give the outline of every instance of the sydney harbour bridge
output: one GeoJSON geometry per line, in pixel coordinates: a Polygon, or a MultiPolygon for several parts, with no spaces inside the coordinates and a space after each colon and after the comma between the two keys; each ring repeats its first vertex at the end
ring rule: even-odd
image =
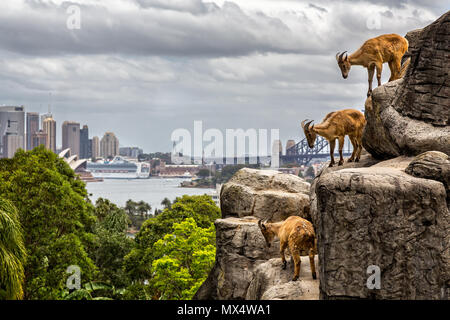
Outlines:
{"type": "MultiPolygon", "coordinates": [[[[306,165],[314,159],[325,158],[329,157],[329,144],[327,140],[320,136],[317,136],[315,144],[313,148],[310,148],[306,138],[303,139],[299,142],[287,148],[285,155],[280,155],[280,162],[283,164],[293,163],[301,165],[306,165]]],[[[350,156],[353,150],[350,141],[346,139],[343,150],[343,156],[346,157],[350,156]]],[[[335,158],[339,156],[338,150],[338,145],[337,141],[334,152],[335,158]]]]}

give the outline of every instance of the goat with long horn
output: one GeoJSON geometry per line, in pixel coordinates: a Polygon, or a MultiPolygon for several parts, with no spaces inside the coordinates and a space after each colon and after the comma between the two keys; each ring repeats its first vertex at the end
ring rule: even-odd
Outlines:
{"type": "Polygon", "coordinates": [[[372,91],[372,80],[376,68],[378,85],[379,87],[381,84],[382,63],[388,62],[391,73],[389,81],[392,81],[401,78],[405,73],[410,61],[410,58],[405,61],[403,65],[401,63],[403,55],[407,52],[409,44],[405,38],[396,34],[386,34],[368,40],[356,51],[349,55],[344,55],[346,51],[336,54],[336,59],[344,80],[348,77],[349,72],[352,65],[360,65],[368,69],[368,78],[369,88],[366,96],[370,96],[372,91]]]}
{"type": "Polygon", "coordinates": [[[362,149],[362,135],[364,127],[366,123],[364,116],[360,111],[352,109],[345,109],[327,114],[327,115],[320,124],[310,126],[313,120],[306,122],[308,120],[303,120],[301,124],[308,142],[309,147],[313,149],[317,135],[321,136],[328,140],[330,148],[330,153],[331,161],[329,166],[332,167],[335,163],[334,156],[335,142],[338,138],[340,159],[338,165],[342,165],[344,161],[343,156],[343,148],[346,134],[348,135],[353,146],[353,153],[347,162],[359,162],[362,149]]]}

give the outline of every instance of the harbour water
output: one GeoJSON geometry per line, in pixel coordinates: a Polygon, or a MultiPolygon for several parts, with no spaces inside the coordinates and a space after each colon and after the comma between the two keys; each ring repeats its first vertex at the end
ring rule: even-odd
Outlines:
{"type": "Polygon", "coordinates": [[[216,189],[200,188],[183,188],[179,186],[181,182],[190,179],[176,178],[151,178],[149,179],[132,179],[128,180],[120,179],[106,179],[102,182],[93,182],[87,184],[87,189],[91,199],[94,203],[100,197],[108,199],[115,204],[122,207],[125,206],[126,201],[130,199],[134,201],[144,201],[150,204],[152,208],[152,213],[156,209],[162,209],[161,201],[166,197],[172,201],[177,197],[184,195],[200,195],[213,193],[216,189]]]}

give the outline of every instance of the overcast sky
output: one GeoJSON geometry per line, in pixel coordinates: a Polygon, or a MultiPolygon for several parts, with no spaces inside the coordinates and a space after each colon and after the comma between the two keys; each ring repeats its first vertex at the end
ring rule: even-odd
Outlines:
{"type": "MultiPolygon", "coordinates": [[[[170,0],[76,0],[72,1],[16,0],[1,0],[0,8],[0,105],[24,105],[27,111],[46,112],[52,92],[52,111],[58,123],[58,146],[61,142],[61,125],[64,120],[73,120],[89,126],[91,135],[102,136],[105,131],[115,131],[122,146],[140,146],[147,152],[171,151],[171,132],[178,127],[193,130],[193,120],[202,120],[204,129],[248,128],[278,128],[284,145],[287,139],[299,140],[302,136],[298,123],[305,118],[320,120],[330,111],[346,108],[362,109],[367,89],[367,71],[355,65],[346,81],[342,77],[335,60],[336,51],[354,51],[367,39],[385,33],[405,34],[409,31],[426,26],[448,10],[448,1],[407,0],[335,1],[236,0],[232,1],[170,0]],[[67,29],[67,8],[75,3],[81,9],[81,29],[67,29]]],[[[389,78],[389,68],[384,64],[383,83],[389,78]]]]}

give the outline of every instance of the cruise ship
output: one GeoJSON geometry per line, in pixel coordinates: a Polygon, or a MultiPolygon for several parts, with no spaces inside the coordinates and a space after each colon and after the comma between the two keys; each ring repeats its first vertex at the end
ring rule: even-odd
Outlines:
{"type": "Polygon", "coordinates": [[[134,162],[129,161],[120,156],[116,156],[113,160],[109,161],[92,162],[88,162],[86,170],[92,174],[94,178],[113,179],[144,179],[149,178],[150,172],[150,166],[148,163],[134,162]]]}

